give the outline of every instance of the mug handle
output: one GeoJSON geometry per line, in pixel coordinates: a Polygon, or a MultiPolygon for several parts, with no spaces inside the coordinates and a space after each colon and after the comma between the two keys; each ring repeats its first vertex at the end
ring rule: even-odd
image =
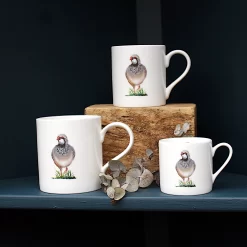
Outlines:
{"type": "MultiPolygon", "coordinates": [[[[101,139],[101,143],[103,143],[105,136],[106,133],[110,128],[115,127],[120,127],[125,129],[128,133],[130,137],[130,141],[129,144],[125,150],[121,153],[112,159],[113,160],[118,160],[120,159],[128,153],[132,147],[134,143],[134,136],[132,131],[130,127],[127,125],[123,123],[119,122],[114,122],[112,123],[111,123],[106,126],[101,130],[100,135],[101,139]]],[[[107,169],[109,166],[109,162],[108,162],[101,168],[101,172],[105,173],[107,169]]]]}
{"type": "Polygon", "coordinates": [[[212,155],[213,157],[215,153],[218,148],[222,146],[226,146],[229,150],[229,154],[228,157],[224,163],[218,170],[218,171],[213,174],[212,173],[212,178],[213,182],[214,182],[216,178],[219,174],[225,167],[229,162],[232,156],[233,152],[233,150],[231,146],[227,143],[221,143],[219,144],[218,144],[212,148],[212,155]]]}
{"type": "Polygon", "coordinates": [[[166,101],[169,97],[171,92],[175,85],[183,79],[190,69],[191,65],[191,61],[189,55],[185,52],[181,50],[175,50],[173,51],[172,51],[166,55],[165,56],[165,64],[166,68],[169,67],[171,57],[176,54],[180,54],[184,56],[186,58],[187,64],[186,68],[182,74],[166,88],[165,93],[166,97],[166,101]]]}

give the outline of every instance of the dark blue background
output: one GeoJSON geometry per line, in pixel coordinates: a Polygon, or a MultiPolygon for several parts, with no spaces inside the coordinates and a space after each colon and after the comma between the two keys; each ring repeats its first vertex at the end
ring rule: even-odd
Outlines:
{"type": "MultiPolygon", "coordinates": [[[[234,152],[232,160],[224,171],[247,174],[247,167],[245,160],[245,155],[247,132],[245,129],[245,123],[247,119],[247,112],[245,106],[247,85],[245,81],[246,73],[246,65],[247,51],[246,47],[247,37],[246,27],[247,21],[245,12],[247,5],[246,1],[242,0],[230,1],[197,1],[193,0],[189,1],[174,0],[172,1],[162,1],[162,32],[163,42],[167,47],[167,53],[175,49],[181,49],[186,51],[190,55],[192,62],[191,70],[183,81],[172,91],[169,102],[192,102],[197,104],[198,128],[198,136],[207,137],[212,139],[214,145],[220,142],[227,142],[232,145],[234,152]]],[[[170,65],[167,71],[167,79],[168,83],[172,81],[180,75],[184,69],[186,65],[185,59],[181,56],[177,55],[172,58],[170,65]]],[[[218,169],[223,163],[227,156],[228,152],[227,148],[221,148],[217,150],[214,161],[214,170],[218,169]]]]}
{"type": "MultiPolygon", "coordinates": [[[[11,0],[0,2],[0,45],[1,119],[0,123],[1,135],[1,151],[0,178],[7,178],[23,176],[37,175],[37,160],[35,119],[44,115],[83,114],[85,106],[99,103],[112,103],[111,72],[111,60],[110,47],[116,45],[142,43],[137,37],[135,1],[128,0],[122,1],[66,1],[11,0]]],[[[182,49],[189,53],[192,60],[191,70],[184,80],[174,89],[168,102],[189,102],[196,103],[198,108],[198,135],[213,138],[214,144],[224,141],[231,143],[234,150],[234,156],[226,170],[233,172],[247,174],[247,167],[245,160],[245,140],[247,136],[245,124],[247,117],[245,106],[246,82],[245,84],[246,71],[245,67],[247,51],[246,13],[247,3],[243,0],[229,1],[190,1],[175,0],[162,2],[161,10],[162,16],[162,42],[158,42],[147,32],[149,42],[166,44],[168,52],[174,49],[182,49]]],[[[0,210],[1,220],[0,236],[1,246],[18,246],[23,243],[32,246],[50,245],[97,246],[145,246],[144,225],[146,215],[142,213],[85,212],[0,210]],[[127,239],[134,231],[135,240],[129,245],[127,239]],[[113,231],[105,235],[106,242],[102,243],[105,229],[113,231]],[[126,233],[119,240],[118,235],[120,231],[126,233]],[[117,226],[111,227],[111,222],[117,222],[117,226]],[[99,232],[91,237],[92,232],[99,232]]],[[[241,223],[246,221],[246,214],[235,214],[178,213],[169,215],[169,227],[172,246],[241,246],[243,240],[245,227],[241,223]]],[[[175,79],[184,69],[186,63],[182,57],[174,56],[167,71],[167,79],[168,83],[175,79]]],[[[228,153],[224,149],[218,151],[215,161],[215,168],[219,168],[228,153]]],[[[157,212],[153,216],[162,229],[163,225],[161,213],[157,212]]]]}
{"type": "Polygon", "coordinates": [[[136,16],[135,3],[129,0],[117,4],[113,1],[88,1],[84,2],[76,1],[61,1],[51,0],[47,1],[31,0],[20,1],[11,0],[0,2],[0,69],[1,95],[0,100],[2,118],[0,122],[1,136],[1,148],[4,153],[1,160],[1,169],[0,178],[37,175],[36,124],[34,120],[38,117],[53,115],[84,114],[84,108],[92,104],[112,102],[111,67],[111,45],[136,43],[136,16]]]}

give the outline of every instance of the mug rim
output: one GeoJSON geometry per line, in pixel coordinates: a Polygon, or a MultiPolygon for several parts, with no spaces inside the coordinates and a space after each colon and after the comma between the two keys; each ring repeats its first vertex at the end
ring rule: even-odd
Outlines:
{"type": "Polygon", "coordinates": [[[208,143],[212,143],[212,139],[203,137],[171,137],[173,138],[168,138],[160,139],[159,142],[160,143],[179,144],[177,143],[186,144],[199,144],[208,143]]]}
{"type": "Polygon", "coordinates": [[[61,115],[59,116],[48,116],[36,118],[36,121],[40,122],[55,121],[75,121],[89,119],[87,120],[99,119],[102,117],[98,115],[61,115]]]}
{"type": "Polygon", "coordinates": [[[165,47],[165,45],[114,45],[116,46],[111,46],[111,48],[116,48],[131,47],[165,47]]]}

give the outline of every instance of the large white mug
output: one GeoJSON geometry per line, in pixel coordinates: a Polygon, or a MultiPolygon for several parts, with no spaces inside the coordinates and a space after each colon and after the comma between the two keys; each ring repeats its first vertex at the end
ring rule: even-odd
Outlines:
{"type": "Polygon", "coordinates": [[[39,180],[40,190],[44,192],[64,194],[89,192],[100,189],[100,184],[99,173],[107,171],[108,163],[102,166],[102,145],[106,132],[113,127],[120,127],[125,129],[128,133],[130,137],[130,142],[126,149],[120,154],[113,159],[118,160],[128,153],[133,145],[134,139],[133,132],[126,124],[119,122],[114,122],[101,129],[101,117],[96,115],[77,115],[75,116],[64,116],[44,117],[36,119],[37,135],[38,158],[39,180]]]}
{"type": "Polygon", "coordinates": [[[181,50],[176,50],[172,51],[166,55],[166,47],[163,45],[130,45],[128,46],[114,46],[111,48],[112,58],[112,77],[113,99],[113,105],[121,107],[145,107],[166,105],[166,101],[169,97],[171,92],[175,85],[183,79],[188,72],[191,66],[191,60],[187,53],[181,50]],[[171,57],[176,54],[181,54],[186,58],[187,64],[186,68],[180,76],[167,87],[166,86],[166,68],[169,66],[171,57]]]}
{"type": "Polygon", "coordinates": [[[212,144],[212,140],[207,138],[193,137],[182,137],[176,138],[161,139],[159,142],[159,158],[160,180],[160,188],[162,192],[175,195],[195,195],[209,193],[212,189],[213,184],[216,178],[229,162],[232,156],[233,151],[231,146],[226,143],[221,143],[213,147],[212,144]],[[213,158],[217,149],[223,146],[227,147],[229,149],[229,153],[228,157],[222,166],[218,170],[217,172],[213,173],[213,158]]]}

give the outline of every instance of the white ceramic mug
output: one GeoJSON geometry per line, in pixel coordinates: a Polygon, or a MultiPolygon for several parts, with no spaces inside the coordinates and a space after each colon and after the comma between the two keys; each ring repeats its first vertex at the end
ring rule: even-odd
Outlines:
{"type": "Polygon", "coordinates": [[[102,145],[106,132],[113,127],[120,127],[125,129],[128,133],[130,137],[130,142],[126,149],[114,159],[118,160],[128,153],[133,145],[134,139],[133,132],[126,124],[118,122],[114,122],[101,129],[101,117],[96,115],[79,115],[75,116],[66,116],[44,117],[36,119],[38,156],[39,180],[40,190],[44,192],[64,194],[89,192],[100,188],[99,172],[105,172],[108,166],[108,163],[102,166],[102,145]]]}
{"type": "Polygon", "coordinates": [[[209,193],[212,189],[213,184],[216,178],[228,163],[232,156],[233,151],[231,146],[226,143],[221,143],[213,147],[212,144],[212,140],[207,138],[193,137],[182,137],[176,138],[161,139],[159,142],[159,157],[160,179],[160,188],[162,192],[175,195],[195,195],[209,193]],[[222,166],[218,170],[217,172],[213,173],[213,157],[217,149],[222,146],[226,146],[229,150],[229,154],[228,157],[222,166]]]}
{"type": "Polygon", "coordinates": [[[165,105],[168,98],[169,98],[171,91],[177,83],[183,79],[188,72],[191,66],[191,60],[186,52],[179,50],[172,51],[166,55],[166,47],[163,45],[135,45],[131,46],[114,46],[111,48],[112,56],[112,76],[113,98],[113,105],[121,107],[145,107],[165,105]],[[181,54],[186,58],[187,64],[186,68],[180,76],[167,87],[166,86],[166,68],[169,66],[171,57],[176,54],[181,54]]]}

